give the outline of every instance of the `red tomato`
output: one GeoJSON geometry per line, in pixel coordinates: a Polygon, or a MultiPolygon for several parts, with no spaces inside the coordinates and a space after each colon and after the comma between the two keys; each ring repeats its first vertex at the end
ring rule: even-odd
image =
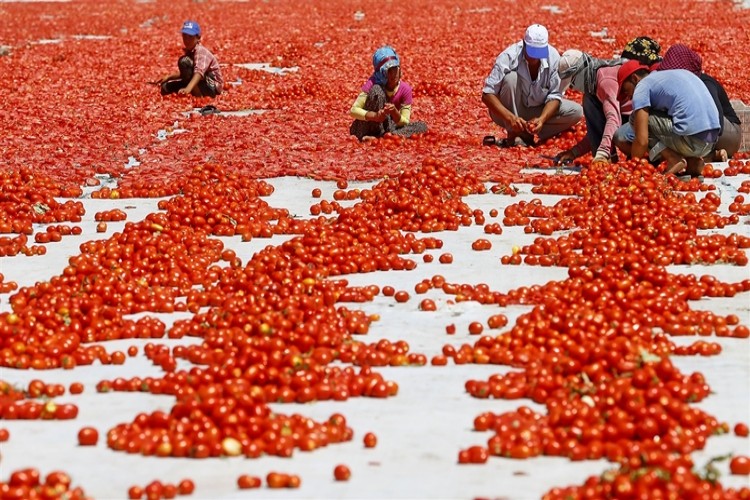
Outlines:
{"type": "Polygon", "coordinates": [[[99,435],[97,429],[90,427],[84,427],[79,430],[78,435],[79,446],[93,446],[97,444],[99,435]]]}
{"type": "Polygon", "coordinates": [[[364,446],[367,448],[374,448],[377,444],[377,438],[375,434],[371,432],[367,432],[369,433],[366,433],[363,439],[364,446]]]}
{"type": "Polygon", "coordinates": [[[730,462],[730,470],[732,474],[737,475],[750,475],[750,459],[746,456],[734,456],[730,462]]]}
{"type": "Polygon", "coordinates": [[[351,476],[351,472],[348,466],[341,464],[334,467],[334,477],[336,481],[348,481],[351,476]]]}

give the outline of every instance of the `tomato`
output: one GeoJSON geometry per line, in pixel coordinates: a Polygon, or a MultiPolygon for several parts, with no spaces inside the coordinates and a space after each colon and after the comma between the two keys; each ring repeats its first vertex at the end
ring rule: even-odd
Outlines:
{"type": "MultiPolygon", "coordinates": [[[[194,482],[190,479],[184,479],[179,482],[178,487],[178,493],[181,495],[189,495],[193,494],[195,487],[194,482]]],[[[260,481],[260,478],[257,479],[260,481]]]]}
{"type": "Polygon", "coordinates": [[[453,262],[453,255],[450,253],[444,253],[439,256],[438,261],[442,264],[449,264],[453,262]]]}
{"type": "Polygon", "coordinates": [[[97,444],[99,435],[97,429],[90,427],[84,427],[79,430],[78,435],[78,441],[80,446],[93,446],[97,444]]]}
{"type": "Polygon", "coordinates": [[[750,475],[750,459],[746,456],[733,456],[730,462],[730,470],[732,474],[737,475],[750,475]]]}
{"type": "MultiPolygon", "coordinates": [[[[245,474],[238,476],[237,482],[239,489],[253,489],[261,487],[262,481],[260,477],[245,474]]],[[[270,484],[269,482],[269,487],[271,487],[270,484]]]]}
{"type": "Polygon", "coordinates": [[[351,476],[351,472],[348,466],[341,464],[334,467],[334,477],[336,481],[348,481],[351,476]]]}
{"type": "Polygon", "coordinates": [[[374,448],[377,444],[377,438],[375,434],[371,432],[369,432],[364,435],[363,440],[363,441],[365,448],[374,448]]]}
{"type": "Polygon", "coordinates": [[[471,335],[478,335],[482,333],[484,329],[482,323],[476,321],[470,323],[468,328],[471,335]]]}
{"type": "Polygon", "coordinates": [[[737,423],[734,428],[734,432],[737,436],[744,437],[748,437],[749,433],[749,432],[747,424],[741,423],[737,423]]]}
{"type": "Polygon", "coordinates": [[[435,302],[431,299],[423,299],[420,303],[419,308],[423,311],[435,311],[437,308],[435,302]]]}
{"type": "Polygon", "coordinates": [[[275,472],[269,472],[266,477],[266,482],[268,487],[272,489],[285,488],[289,481],[289,475],[275,472]]]}

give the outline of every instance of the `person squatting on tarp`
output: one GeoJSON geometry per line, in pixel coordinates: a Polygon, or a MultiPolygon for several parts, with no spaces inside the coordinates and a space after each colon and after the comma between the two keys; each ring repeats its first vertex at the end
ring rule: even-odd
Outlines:
{"type": "Polygon", "coordinates": [[[423,133],[427,131],[427,125],[423,122],[411,122],[411,115],[413,98],[411,85],[402,79],[401,64],[399,56],[391,46],[384,46],[375,51],[372,60],[374,72],[363,85],[359,94],[351,108],[350,113],[354,120],[350,127],[350,134],[356,136],[360,141],[381,137],[387,133],[405,137],[423,133]]]}

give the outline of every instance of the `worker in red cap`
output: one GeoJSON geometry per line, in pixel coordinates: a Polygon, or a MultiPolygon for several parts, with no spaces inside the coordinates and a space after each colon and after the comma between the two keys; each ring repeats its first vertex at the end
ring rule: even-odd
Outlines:
{"type": "Polygon", "coordinates": [[[701,80],[691,72],[681,69],[653,72],[639,61],[631,60],[621,66],[618,72],[619,91],[618,97],[623,103],[631,98],[633,111],[628,123],[619,128],[615,136],[615,143],[622,152],[633,158],[648,158],[652,163],[666,161],[666,173],[679,174],[683,172],[693,177],[701,176],[704,164],[703,157],[711,151],[718,138],[720,127],[719,116],[710,94],[701,80]]]}

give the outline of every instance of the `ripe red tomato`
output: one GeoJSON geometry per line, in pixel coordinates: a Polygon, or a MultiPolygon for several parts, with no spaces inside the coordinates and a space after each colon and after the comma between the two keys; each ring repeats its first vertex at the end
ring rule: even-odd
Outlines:
{"type": "Polygon", "coordinates": [[[90,427],[84,427],[79,430],[78,435],[79,446],[93,446],[97,444],[99,435],[97,429],[90,427]]]}
{"type": "Polygon", "coordinates": [[[440,255],[438,261],[442,264],[449,264],[453,262],[453,255],[450,253],[444,253],[440,255]]]}
{"type": "Polygon", "coordinates": [[[420,307],[419,305],[420,310],[425,311],[434,311],[436,310],[436,306],[435,302],[431,299],[423,299],[420,303],[420,307]]]}
{"type": "Polygon", "coordinates": [[[734,431],[735,435],[742,437],[748,437],[749,433],[748,425],[744,423],[737,423],[734,428],[734,431]]]}
{"type": "Polygon", "coordinates": [[[351,476],[351,472],[348,466],[341,464],[334,467],[334,477],[336,481],[348,481],[351,476]]]}
{"type": "Polygon", "coordinates": [[[400,291],[396,292],[394,297],[396,301],[396,302],[403,303],[409,300],[409,296],[408,292],[404,291],[400,291]]]}
{"type": "Polygon", "coordinates": [[[369,433],[366,433],[363,439],[364,446],[367,448],[374,448],[377,444],[377,438],[375,434],[371,432],[367,432],[369,433]]]}
{"type": "Polygon", "coordinates": [[[482,324],[483,323],[478,322],[474,321],[476,322],[471,322],[468,328],[471,335],[478,335],[482,333],[484,328],[482,324]]]}
{"type": "MultiPolygon", "coordinates": [[[[260,477],[245,474],[238,476],[237,482],[239,489],[252,489],[261,487],[262,481],[260,477]]],[[[269,484],[270,487],[270,481],[269,484]]]]}
{"type": "Polygon", "coordinates": [[[738,455],[733,457],[730,462],[730,470],[732,474],[737,475],[750,475],[750,457],[738,455]]]}
{"type": "Polygon", "coordinates": [[[183,479],[178,485],[178,493],[181,495],[191,495],[194,491],[195,487],[194,482],[190,479],[183,479]]]}

